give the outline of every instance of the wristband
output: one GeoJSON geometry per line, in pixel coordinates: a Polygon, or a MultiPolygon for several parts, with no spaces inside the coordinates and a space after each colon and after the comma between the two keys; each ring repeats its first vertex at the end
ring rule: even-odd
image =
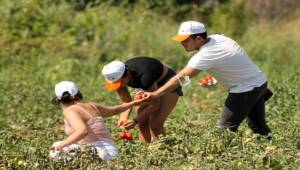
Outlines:
{"type": "Polygon", "coordinates": [[[175,77],[179,82],[182,87],[184,86],[188,86],[186,85],[190,84],[191,80],[190,82],[189,76],[185,76],[181,74],[176,75],[175,77]]]}

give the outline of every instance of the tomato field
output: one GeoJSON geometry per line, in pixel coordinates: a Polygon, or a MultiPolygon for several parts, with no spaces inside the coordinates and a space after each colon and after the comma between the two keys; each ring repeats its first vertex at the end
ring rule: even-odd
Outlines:
{"type": "MultiPolygon", "coordinates": [[[[236,133],[219,130],[218,123],[222,107],[227,93],[220,85],[210,88],[204,88],[198,85],[200,79],[209,75],[204,73],[192,78],[190,84],[183,88],[184,95],[180,100],[166,122],[167,135],[149,144],[139,143],[137,127],[131,131],[133,140],[123,140],[118,137],[122,130],[117,127],[118,115],[104,120],[112,135],[120,154],[116,159],[104,163],[88,148],[80,150],[80,155],[67,162],[48,159],[49,148],[54,142],[65,138],[61,109],[51,104],[51,100],[54,96],[54,85],[61,80],[71,80],[77,83],[83,95],[85,101],[113,105],[121,102],[116,93],[105,91],[104,86],[104,79],[100,73],[103,65],[115,59],[123,60],[138,55],[146,55],[158,58],[173,67],[178,71],[185,66],[192,53],[187,53],[180,44],[171,41],[170,37],[176,32],[181,20],[145,7],[144,1],[134,7],[122,6],[106,3],[95,4],[78,10],[70,1],[11,0],[0,2],[0,97],[0,169],[186,169],[300,169],[300,159],[300,51],[300,19],[299,10],[293,15],[282,20],[258,22],[236,4],[241,1],[232,0],[227,3],[214,6],[215,11],[206,18],[198,11],[187,15],[183,20],[193,19],[206,21],[209,34],[221,32],[235,39],[248,53],[251,58],[268,78],[270,88],[274,94],[266,106],[266,118],[273,133],[273,138],[269,140],[252,133],[244,122],[236,133]],[[244,29],[235,32],[240,27],[244,29]]],[[[132,112],[131,119],[136,115],[132,112]]]]}

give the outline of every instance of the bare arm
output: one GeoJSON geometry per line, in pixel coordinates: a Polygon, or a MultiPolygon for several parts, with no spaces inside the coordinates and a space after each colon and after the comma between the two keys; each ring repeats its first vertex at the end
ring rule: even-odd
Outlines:
{"type": "MultiPolygon", "coordinates": [[[[127,103],[132,101],[131,96],[129,93],[128,89],[125,87],[126,88],[121,88],[117,90],[118,94],[120,97],[122,101],[127,103]]],[[[130,108],[124,111],[120,114],[120,120],[128,119],[129,116],[131,111],[132,111],[132,110],[131,106],[130,108]]]]}
{"type": "Polygon", "coordinates": [[[131,110],[132,106],[133,106],[140,103],[138,100],[134,100],[136,101],[132,101],[128,103],[123,103],[119,105],[111,106],[104,106],[99,104],[95,104],[95,105],[98,109],[100,111],[100,115],[103,117],[108,117],[118,114],[127,110],[131,110]]]}
{"type": "Polygon", "coordinates": [[[87,127],[85,122],[80,115],[76,112],[70,109],[67,109],[63,112],[65,120],[69,123],[69,124],[75,131],[60,144],[59,145],[57,149],[59,150],[63,148],[72,144],[76,143],[82,139],[88,134],[87,127]]]}
{"type": "Polygon", "coordinates": [[[154,96],[157,97],[161,96],[169,92],[174,90],[180,86],[180,84],[179,80],[183,80],[185,76],[187,76],[191,77],[201,72],[201,70],[197,70],[189,67],[184,67],[179,73],[173,77],[165,84],[157,90],[154,92],[154,96]]]}

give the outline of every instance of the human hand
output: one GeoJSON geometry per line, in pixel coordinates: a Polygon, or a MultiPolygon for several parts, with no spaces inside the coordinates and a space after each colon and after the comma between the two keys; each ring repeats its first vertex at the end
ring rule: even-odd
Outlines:
{"type": "Polygon", "coordinates": [[[134,100],[139,100],[143,98],[144,91],[140,90],[136,90],[133,94],[134,98],[134,100]]]}
{"type": "Polygon", "coordinates": [[[145,102],[143,101],[148,102],[154,99],[159,97],[159,95],[154,92],[144,92],[142,100],[143,102],[145,102]]]}
{"type": "Polygon", "coordinates": [[[133,102],[133,106],[140,106],[144,100],[143,101],[142,96],[140,99],[136,99],[131,102],[133,102]]]}
{"type": "Polygon", "coordinates": [[[123,126],[128,120],[127,118],[120,118],[118,121],[118,127],[124,129],[123,126]]]}
{"type": "Polygon", "coordinates": [[[208,77],[205,77],[199,80],[199,85],[203,87],[209,87],[213,86],[217,84],[217,81],[214,77],[210,76],[206,76],[208,77]]]}
{"type": "Polygon", "coordinates": [[[144,90],[140,89],[135,89],[135,91],[133,93],[133,97],[134,101],[133,105],[136,106],[138,106],[142,104],[143,100],[142,101],[143,98],[144,90]]]}
{"type": "Polygon", "coordinates": [[[58,145],[53,145],[49,147],[49,150],[52,150],[59,151],[63,149],[63,146],[60,144],[56,144],[58,145]]]}
{"type": "Polygon", "coordinates": [[[132,120],[128,120],[122,127],[127,130],[133,129],[137,123],[135,122],[137,121],[132,120]]]}

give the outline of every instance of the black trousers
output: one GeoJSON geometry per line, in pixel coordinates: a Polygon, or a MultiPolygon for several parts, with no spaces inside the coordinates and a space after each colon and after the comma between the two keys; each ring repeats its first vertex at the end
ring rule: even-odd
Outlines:
{"type": "Polygon", "coordinates": [[[223,128],[228,129],[235,132],[244,119],[247,118],[248,125],[254,133],[257,133],[263,135],[268,135],[271,131],[266,122],[265,117],[265,103],[273,94],[267,87],[267,82],[260,87],[257,87],[250,91],[241,93],[229,93],[222,111],[221,116],[220,126],[223,128]]]}

